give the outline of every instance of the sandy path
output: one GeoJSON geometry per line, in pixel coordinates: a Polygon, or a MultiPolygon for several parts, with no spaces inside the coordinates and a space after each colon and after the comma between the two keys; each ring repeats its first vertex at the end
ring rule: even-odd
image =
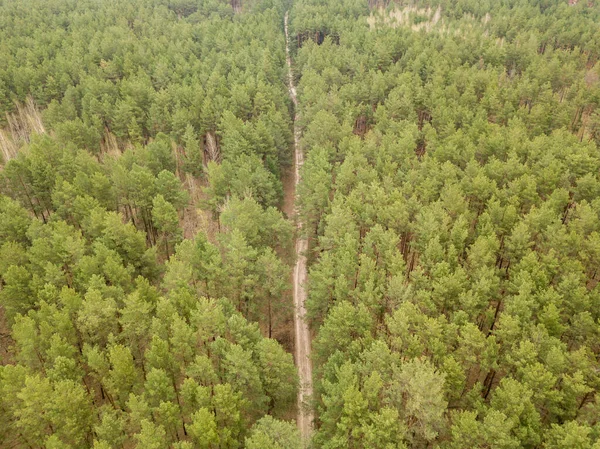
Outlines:
{"type": "MultiPolygon", "coordinates": [[[[294,316],[295,338],[295,358],[300,380],[300,388],[298,394],[298,409],[297,424],[303,439],[309,439],[312,429],[313,413],[310,407],[310,399],[312,395],[312,366],[310,358],[311,349],[310,332],[305,318],[306,314],[305,304],[306,296],[305,285],[307,276],[306,253],[308,245],[306,239],[301,235],[302,225],[301,220],[296,220],[297,236],[295,248],[296,254],[296,261],[293,274],[293,294],[295,310],[294,316]]],[[[292,192],[296,201],[296,187],[300,179],[300,172],[303,162],[303,154],[299,145],[300,131],[297,124],[298,118],[296,88],[294,84],[289,46],[288,14],[286,11],[285,20],[286,50],[286,57],[288,68],[288,84],[290,96],[295,107],[294,126],[294,147],[295,155],[294,188],[292,192]]]]}

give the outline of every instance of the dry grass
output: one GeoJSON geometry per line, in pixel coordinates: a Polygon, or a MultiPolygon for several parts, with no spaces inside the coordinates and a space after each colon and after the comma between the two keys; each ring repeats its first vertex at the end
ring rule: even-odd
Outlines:
{"type": "Polygon", "coordinates": [[[218,222],[214,220],[210,211],[203,210],[200,206],[208,197],[203,191],[203,183],[189,174],[186,174],[183,184],[190,197],[190,203],[184,210],[180,219],[180,225],[183,231],[183,237],[187,239],[192,239],[200,231],[204,233],[211,242],[216,242],[217,237],[219,230],[218,222]]]}
{"type": "Polygon", "coordinates": [[[413,5],[402,7],[397,6],[393,8],[380,8],[372,12],[367,21],[371,31],[383,27],[389,27],[393,28],[404,27],[409,28],[414,32],[424,31],[429,33],[434,31],[446,34],[465,35],[472,31],[488,36],[488,31],[486,25],[491,21],[491,17],[489,13],[479,20],[474,16],[469,14],[465,14],[459,24],[450,25],[444,20],[441,8],[434,9],[430,8],[419,8],[413,5]]]}
{"type": "Polygon", "coordinates": [[[2,157],[2,161],[5,163],[12,159],[16,157],[19,148],[15,142],[13,141],[12,137],[8,131],[0,129],[0,153],[2,157]]]}
{"type": "Polygon", "coordinates": [[[14,342],[11,337],[10,332],[11,327],[6,318],[4,309],[0,306],[0,366],[14,363],[13,357],[14,355],[14,342]]]}
{"type": "Polygon", "coordinates": [[[217,142],[217,138],[213,132],[207,132],[206,137],[206,145],[205,149],[207,154],[207,160],[206,162],[210,161],[221,162],[221,156],[219,146],[217,142]]]}
{"type": "Polygon", "coordinates": [[[45,134],[46,130],[43,124],[40,112],[32,97],[28,97],[24,104],[16,104],[16,108],[15,112],[6,114],[6,118],[8,124],[6,128],[0,131],[0,152],[3,162],[5,163],[12,159],[17,155],[20,148],[25,144],[30,142],[32,134],[45,134]]]}
{"type": "Polygon", "coordinates": [[[103,139],[101,141],[100,145],[102,157],[110,157],[119,158],[122,152],[119,146],[117,138],[109,129],[105,127],[103,139]]]}
{"type": "Polygon", "coordinates": [[[432,31],[433,27],[435,27],[441,19],[441,9],[438,7],[435,11],[431,8],[418,8],[415,6],[407,6],[402,8],[396,7],[390,10],[382,8],[371,14],[367,19],[370,29],[372,30],[380,26],[386,26],[394,28],[402,26],[410,27],[414,31],[419,31],[423,29],[428,32],[432,31]],[[418,23],[414,23],[414,17],[418,16],[427,17],[427,20],[418,23]]]}

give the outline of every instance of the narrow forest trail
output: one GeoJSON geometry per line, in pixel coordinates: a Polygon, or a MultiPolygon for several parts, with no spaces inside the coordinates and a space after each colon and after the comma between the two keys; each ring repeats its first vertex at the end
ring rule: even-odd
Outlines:
{"type": "Polygon", "coordinates": [[[308,246],[308,242],[302,235],[302,222],[298,219],[297,188],[300,178],[300,172],[303,162],[303,154],[299,144],[300,132],[297,122],[299,117],[297,110],[298,103],[294,81],[289,45],[288,12],[286,12],[284,21],[286,40],[286,58],[288,69],[288,81],[289,93],[294,105],[294,148],[295,156],[294,179],[294,188],[290,192],[294,197],[297,234],[295,246],[296,260],[293,275],[293,284],[295,343],[295,359],[299,375],[300,385],[298,396],[298,409],[297,422],[302,438],[308,439],[312,430],[313,414],[309,402],[313,392],[312,383],[312,373],[310,332],[306,318],[305,302],[306,298],[305,284],[307,277],[307,268],[306,253],[308,246]]]}

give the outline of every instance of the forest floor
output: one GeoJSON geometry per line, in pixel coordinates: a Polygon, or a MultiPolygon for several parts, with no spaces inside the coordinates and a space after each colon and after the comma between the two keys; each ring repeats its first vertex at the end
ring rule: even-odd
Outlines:
{"type": "Polygon", "coordinates": [[[296,179],[295,168],[295,161],[293,161],[290,167],[284,168],[281,178],[282,182],[284,195],[283,202],[281,209],[285,215],[288,219],[293,220],[295,211],[295,183],[296,179]]]}
{"type": "MultiPolygon", "coordinates": [[[[300,130],[297,124],[298,120],[296,88],[294,82],[289,45],[288,15],[286,11],[285,20],[286,50],[286,57],[288,68],[288,83],[289,91],[294,107],[294,152],[295,156],[294,173],[294,189],[286,189],[286,195],[291,195],[296,205],[296,213],[293,214],[296,219],[297,234],[295,247],[296,259],[293,274],[293,284],[295,343],[295,359],[299,375],[300,385],[298,396],[298,410],[297,423],[302,437],[307,440],[310,436],[314,416],[310,407],[310,403],[313,391],[312,386],[311,339],[309,328],[306,319],[306,310],[305,305],[306,295],[305,286],[307,275],[307,268],[306,253],[308,246],[307,239],[302,236],[302,223],[297,217],[296,188],[300,179],[300,172],[303,162],[303,154],[299,143],[300,135],[300,130]]],[[[284,203],[291,204],[289,196],[284,203]]]]}
{"type": "Polygon", "coordinates": [[[10,335],[10,327],[8,322],[6,318],[4,309],[0,306],[0,366],[6,365],[13,362],[13,341],[10,335]]]}

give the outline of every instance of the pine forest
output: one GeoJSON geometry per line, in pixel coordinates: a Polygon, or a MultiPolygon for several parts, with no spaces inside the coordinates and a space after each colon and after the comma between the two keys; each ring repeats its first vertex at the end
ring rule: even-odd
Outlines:
{"type": "Polygon", "coordinates": [[[0,0],[0,449],[600,449],[600,2],[596,0],[0,0]]]}

